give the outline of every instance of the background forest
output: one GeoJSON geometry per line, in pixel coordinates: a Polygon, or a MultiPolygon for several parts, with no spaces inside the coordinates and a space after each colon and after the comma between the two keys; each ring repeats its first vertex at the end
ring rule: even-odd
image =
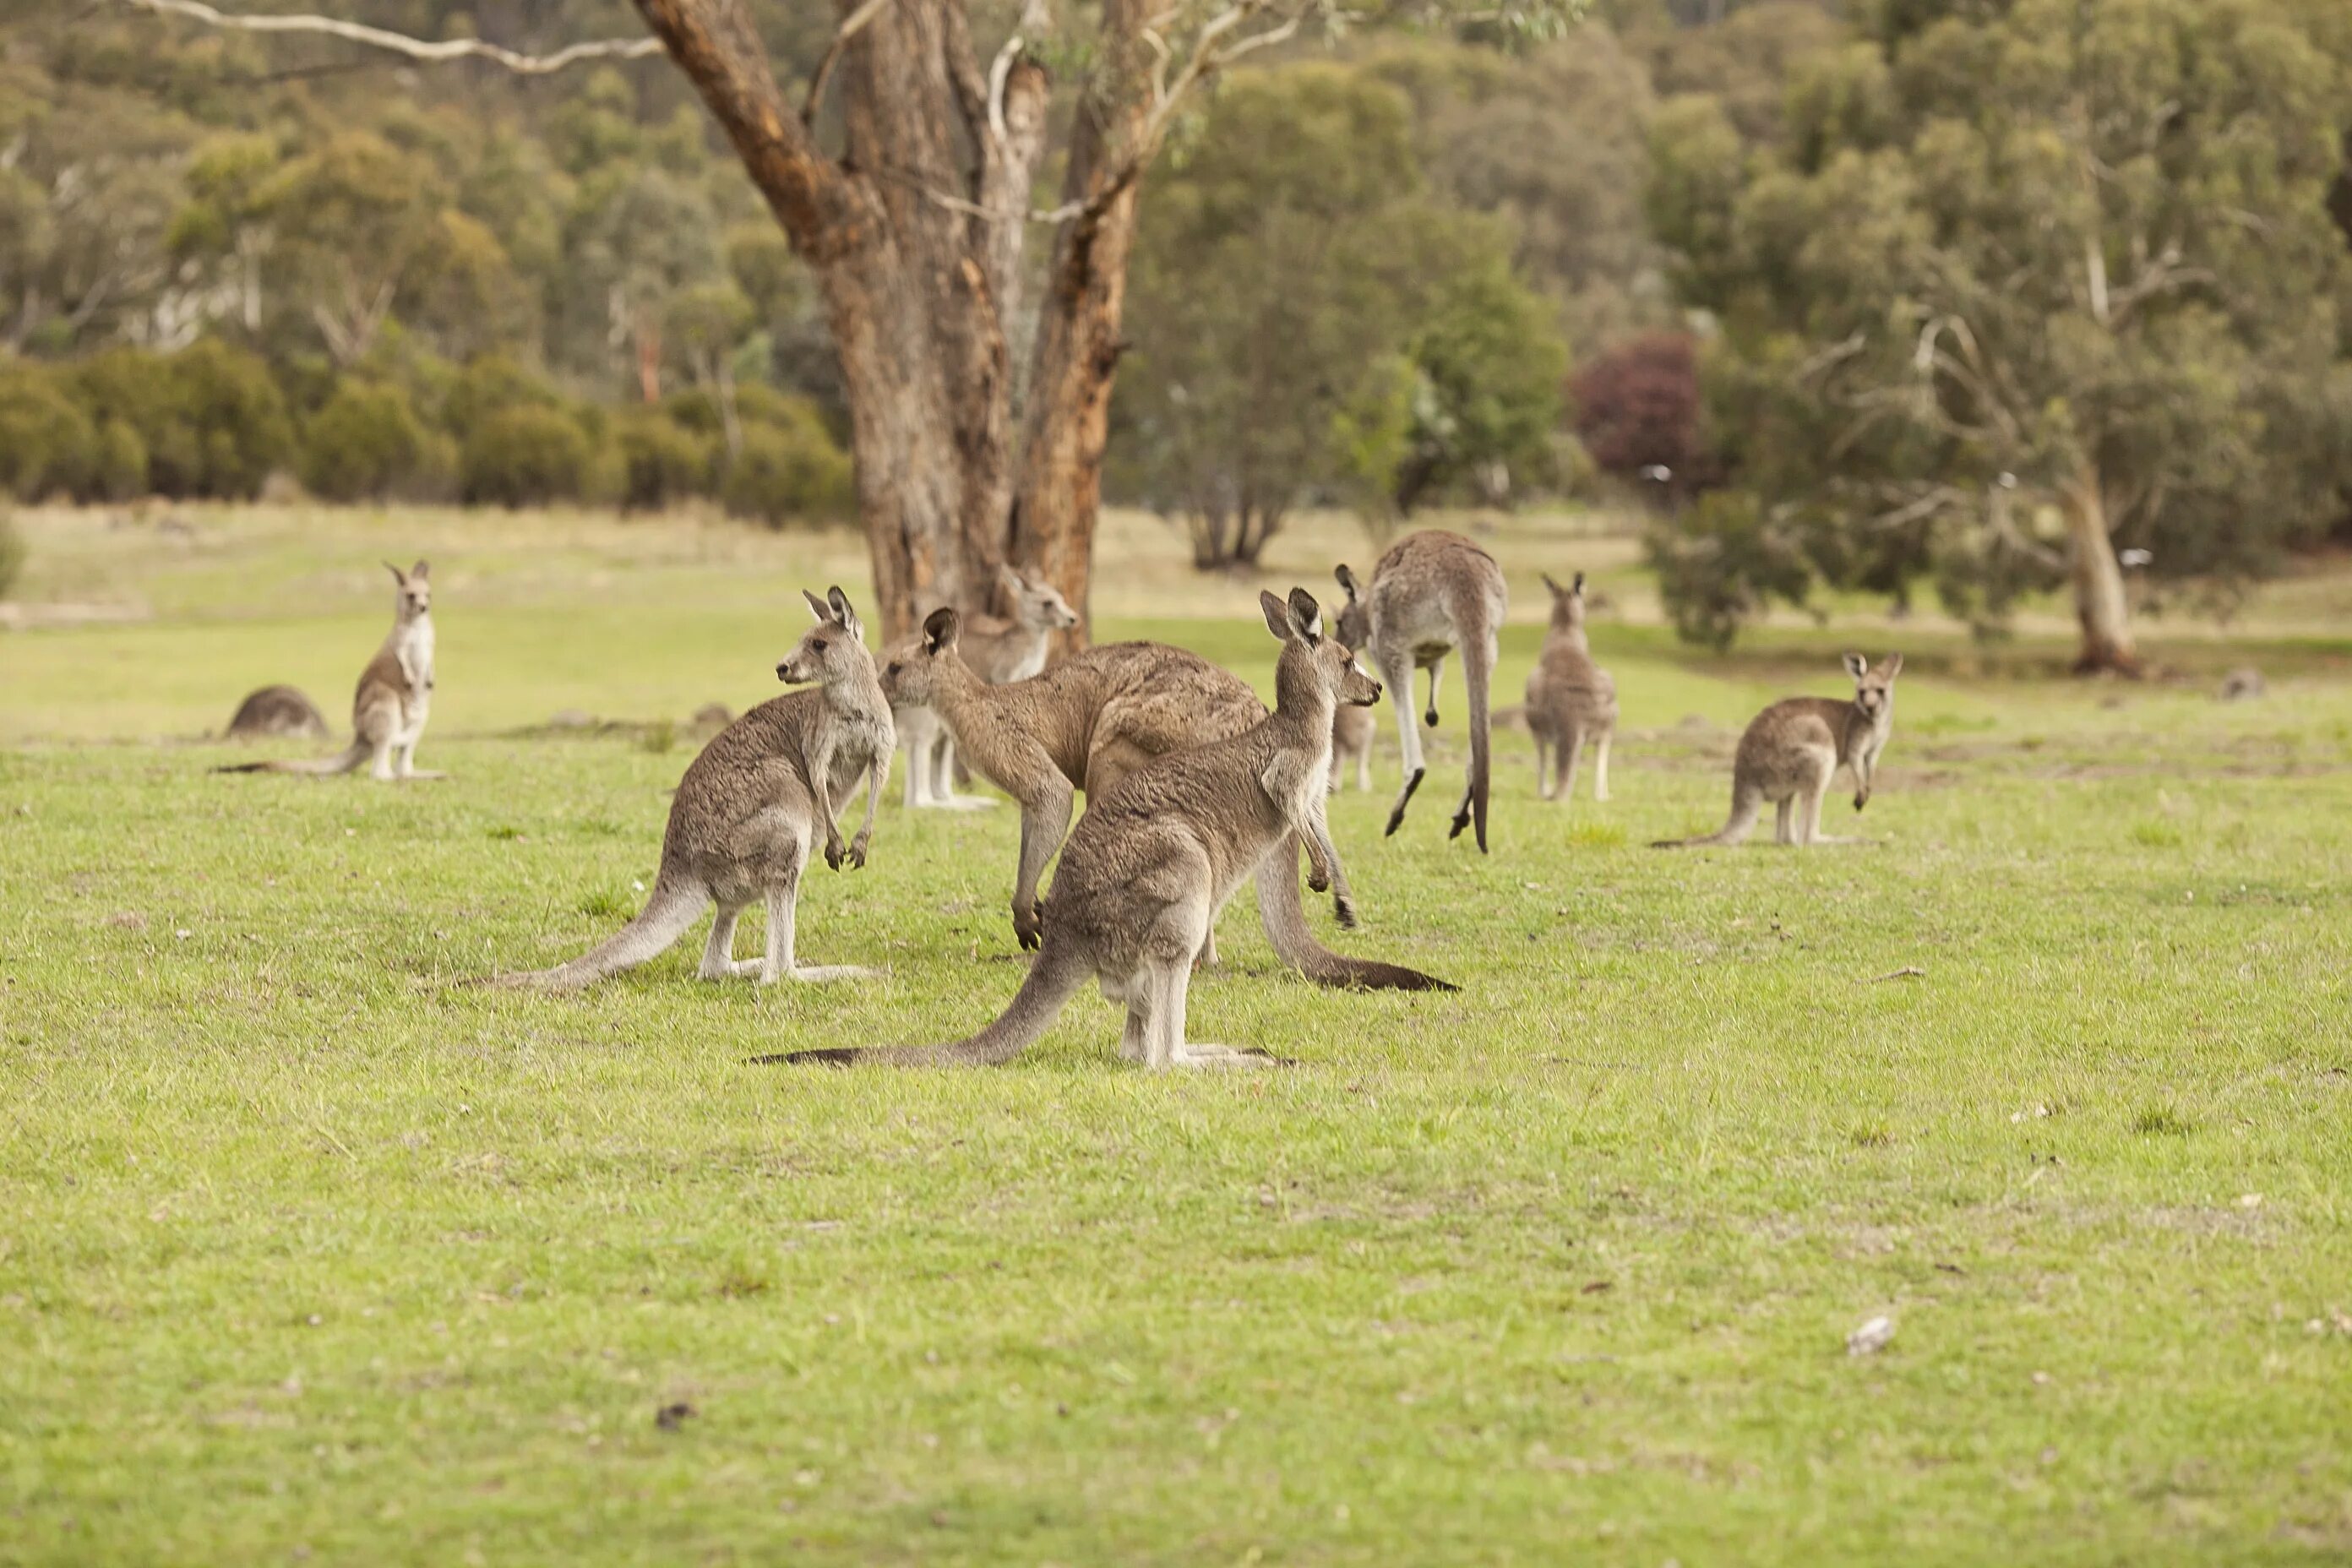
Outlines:
{"type": "MultiPolygon", "coordinates": [[[[1298,506],[1345,504],[1380,535],[1424,507],[1631,491],[1651,510],[1652,557],[1684,635],[1721,645],[1771,604],[1856,589],[1906,603],[1920,586],[1989,631],[2023,594],[2072,584],[2088,666],[2134,662],[2122,562],[2217,598],[2342,527],[2352,489],[2351,11],[2331,0],[1881,0],[1875,4],[1602,1],[1558,37],[1504,44],[1477,27],[1301,34],[1192,101],[1147,184],[1132,260],[1104,491],[1180,521],[1202,567],[1248,564],[1298,506]]],[[[818,289],[680,72],[660,55],[529,79],[478,63],[427,68],[332,40],[253,38],[121,7],[36,1],[0,26],[0,483],[21,498],[250,497],[279,473],[320,497],[660,507],[698,494],[768,524],[856,516],[847,408],[818,289]]],[[[323,9],[432,39],[473,34],[530,50],[644,33],[627,5],[376,0],[323,9]]],[[[778,76],[797,98],[833,34],[824,7],[754,6],[778,76]]],[[[1088,69],[1076,43],[1037,51],[1049,72],[1088,69]]]]}

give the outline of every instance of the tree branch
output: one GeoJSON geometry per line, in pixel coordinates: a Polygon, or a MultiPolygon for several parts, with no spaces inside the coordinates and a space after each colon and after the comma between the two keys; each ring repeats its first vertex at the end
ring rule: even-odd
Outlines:
{"type": "Polygon", "coordinates": [[[803,125],[812,124],[821,106],[824,91],[841,55],[851,39],[869,23],[892,0],[866,0],[842,21],[813,75],[801,115],[803,125]]]}
{"type": "Polygon", "coordinates": [[[578,43],[545,56],[528,55],[475,38],[427,41],[357,23],[309,15],[228,15],[200,0],[124,0],[128,4],[161,15],[175,16],[222,29],[268,34],[302,34],[332,37],[396,53],[419,61],[440,62],[470,58],[485,59],[522,76],[548,75],[589,58],[635,59],[659,52],[663,45],[656,38],[616,39],[578,43]]]}

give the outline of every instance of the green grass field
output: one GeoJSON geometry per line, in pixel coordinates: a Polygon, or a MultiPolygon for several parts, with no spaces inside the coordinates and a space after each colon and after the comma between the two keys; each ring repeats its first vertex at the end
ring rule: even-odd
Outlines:
{"type": "MultiPolygon", "coordinates": [[[[2050,679],[2064,644],[2035,635],[1989,656],[1930,617],[1777,626],[1732,661],[1689,654],[1658,628],[1623,545],[1530,530],[1508,541],[1515,587],[1591,559],[1627,614],[1596,630],[1624,708],[1612,804],[1540,805],[1524,734],[1503,736],[1491,858],[1444,837],[1464,753],[1453,684],[1433,773],[1402,835],[1380,837],[1395,750],[1332,813],[1369,926],[1332,943],[1448,975],[1456,995],[1327,994],[1277,972],[1245,900],[1221,924],[1223,963],[1192,987],[1192,1034],[1296,1058],[1265,1072],[1150,1078],[1115,1060],[1116,1014],[1089,992],[1014,1066],[967,1076],[754,1068],[746,1057],[803,1044],[950,1038],[992,1017],[1021,977],[1007,917],[1015,813],[883,815],[868,868],[814,875],[801,903],[802,957],[886,968],[875,984],[758,991],[692,980],[699,932],[646,969],[576,998],[517,997],[448,983],[574,954],[635,910],[699,702],[753,703],[805,622],[794,588],[863,578],[855,542],[579,520],[196,512],[192,535],[37,513],[26,597],[52,611],[110,601],[140,618],[0,636],[0,1562],[25,1563],[1504,1563],[2345,1562],[2352,1531],[2352,641],[2326,628],[2343,578],[2290,584],[2237,629],[2161,628],[2156,651],[2189,678],[2128,688],[2050,679]],[[1737,727],[1770,695],[1840,691],[1842,645],[1909,656],[1865,847],[1655,853],[1642,844],[1720,823],[1737,727]],[[336,722],[390,612],[379,555],[435,555],[441,688],[420,762],[456,779],[408,787],[206,773],[244,751],[195,741],[261,680],[303,684],[336,722]],[[2268,700],[2222,706],[2208,675],[2249,659],[2272,676],[2268,700]],[[1897,1326],[1884,1352],[1849,1357],[1846,1334],[1881,1313],[1897,1326]],[[534,727],[567,707],[630,724],[552,735],[534,727]]],[[[1126,519],[1105,567],[1103,636],[1167,636],[1265,683],[1274,646],[1247,616],[1251,584],[1174,575],[1150,525],[1126,519]]],[[[1283,543],[1275,577],[1323,588],[1341,533],[1283,543]]],[[[1540,630],[1512,626],[1498,701],[1515,702],[1540,630]]]]}

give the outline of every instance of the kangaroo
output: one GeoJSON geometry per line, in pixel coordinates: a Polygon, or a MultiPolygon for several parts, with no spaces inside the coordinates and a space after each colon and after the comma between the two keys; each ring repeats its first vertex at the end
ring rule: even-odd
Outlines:
{"type": "Polygon", "coordinates": [[[281,736],[324,740],[329,731],[325,720],[305,693],[293,686],[279,684],[257,689],[243,700],[225,731],[227,739],[246,740],[281,736]]]}
{"type": "MultiPolygon", "coordinates": [[[[1370,767],[1372,749],[1377,731],[1377,721],[1371,707],[1342,703],[1335,711],[1329,788],[1336,793],[1340,786],[1343,767],[1352,761],[1359,792],[1369,792],[1371,787],[1370,767]]],[[[1342,644],[1360,652],[1370,648],[1370,610],[1358,594],[1352,574],[1342,567],[1337,575],[1347,599],[1337,618],[1335,631],[1342,644]]]]}
{"type": "Polygon", "coordinates": [[[643,910],[615,935],[589,952],[556,968],[499,975],[498,984],[571,992],[663,953],[715,901],[718,910],[698,974],[706,981],[755,973],[761,986],[784,979],[814,982],[864,977],[872,972],[852,966],[802,967],[795,960],[795,918],[800,880],[820,835],[828,868],[863,867],[896,737],[858,616],[836,586],[823,600],[803,592],[817,622],[776,669],[780,681],[813,686],[760,704],[724,730],[689,763],[671,803],[656,879],[643,910]],[[740,962],[732,958],[733,934],[742,910],[763,899],[768,917],[764,956],[740,962]],[[845,847],[835,813],[853,797],[862,774],[866,782],[865,822],[845,847]]]}
{"type": "MultiPolygon", "coordinates": [[[[1024,949],[1040,945],[1044,908],[1036,893],[1045,868],[1069,831],[1075,790],[1084,789],[1091,804],[1105,799],[1121,781],[1161,756],[1239,735],[1263,721],[1266,710],[1245,681],[1184,650],[1150,642],[1102,645],[1081,651],[1033,679],[999,686],[988,686],[960,655],[960,618],[952,609],[934,610],[920,630],[887,651],[883,680],[895,700],[932,708],[976,769],[1022,805],[1021,845],[1012,909],[1016,937],[1024,949]]],[[[1258,879],[1259,913],[1269,942],[1282,961],[1320,985],[1407,989],[1442,987],[1444,983],[1409,968],[1340,956],[1318,943],[1307,926],[1293,858],[1286,866],[1269,863],[1258,879]]],[[[1354,923],[1353,901],[1341,898],[1335,910],[1343,926],[1354,923]]],[[[1204,943],[1204,957],[1213,962],[1213,934],[1204,943]]]]}
{"type": "Polygon", "coordinates": [[[1090,977],[1127,1010],[1119,1053],[1152,1069],[1263,1064],[1264,1055],[1186,1041],[1189,976],[1220,909],[1245,879],[1295,837],[1307,844],[1312,887],[1348,900],[1348,884],[1323,817],[1332,714],[1338,703],[1371,703],[1381,689],[1342,642],[1323,636],[1321,611],[1304,589],[1294,589],[1287,603],[1268,593],[1260,601],[1268,628],[1280,640],[1275,710],[1238,734],[1151,761],[1092,804],[1065,847],[1037,959],[1009,1008],[994,1023],[965,1040],[940,1047],[803,1050],[782,1058],[795,1063],[980,1066],[1006,1062],[1040,1037],[1079,987],[1090,977]]]}
{"type": "Polygon", "coordinates": [[[406,574],[388,561],[385,564],[397,583],[394,627],[360,676],[353,702],[354,742],[341,756],[315,761],[272,761],[228,765],[214,770],[222,773],[278,773],[321,776],[347,773],[373,759],[372,776],[380,781],[444,779],[446,773],[415,769],[414,753],[426,725],[434,683],[435,633],[430,616],[429,563],[419,559],[406,574]]]}
{"type": "MultiPolygon", "coordinates": [[[[1011,566],[1000,566],[997,581],[1014,612],[1010,621],[992,616],[968,616],[964,637],[967,660],[984,680],[999,684],[1028,679],[1044,669],[1050,632],[1077,626],[1079,618],[1057,589],[1040,575],[1024,575],[1011,566]]],[[[990,799],[957,796],[953,739],[928,709],[910,707],[893,710],[909,760],[903,804],[908,808],[972,809],[994,805],[990,799]]]]}
{"type": "Polygon", "coordinates": [[[1565,590],[1547,574],[1542,579],[1552,598],[1549,629],[1537,666],[1527,682],[1525,719],[1536,740],[1538,794],[1544,799],[1569,799],[1584,744],[1591,740],[1596,746],[1594,800],[1608,801],[1608,759],[1618,711],[1613,678],[1592,662],[1585,627],[1584,574],[1579,572],[1565,590]],[[1548,777],[1547,749],[1551,751],[1556,771],[1548,777]]]}
{"type": "MultiPolygon", "coordinates": [[[[1427,724],[1436,726],[1439,677],[1446,655],[1460,650],[1466,686],[1471,757],[1467,787],[1451,825],[1450,838],[1475,826],[1477,847],[1486,853],[1489,783],[1489,685],[1499,654],[1498,633],[1508,602],[1502,573],[1491,555],[1467,539],[1448,531],[1428,531],[1406,536],[1382,555],[1363,595],[1369,616],[1370,650],[1396,705],[1405,780],[1391,813],[1385,832],[1394,835],[1425,772],[1422,742],[1410,713],[1413,669],[1430,670],[1427,724]]],[[[1335,574],[1344,589],[1356,593],[1354,574],[1343,563],[1335,574]]]]}
{"type": "Polygon", "coordinates": [[[1789,698],[1766,708],[1745,730],[1736,752],[1731,815],[1725,826],[1715,834],[1689,839],[1656,841],[1654,848],[1737,844],[1748,837],[1766,800],[1778,805],[1777,843],[1801,846],[1845,841],[1822,836],[1819,830],[1822,799],[1838,766],[1847,766],[1856,781],[1853,809],[1862,811],[1873,791],[1876,761],[1891,734],[1895,682],[1904,658],[1896,652],[1874,670],[1862,655],[1847,652],[1843,659],[1857,688],[1852,701],[1818,698],[1789,698]]]}

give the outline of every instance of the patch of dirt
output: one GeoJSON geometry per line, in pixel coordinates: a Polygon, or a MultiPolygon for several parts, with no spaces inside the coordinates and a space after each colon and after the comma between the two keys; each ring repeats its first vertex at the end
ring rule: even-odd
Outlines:
{"type": "Polygon", "coordinates": [[[0,601],[0,630],[28,631],[73,628],[91,626],[143,624],[153,619],[152,608],[144,604],[65,603],[28,605],[0,601]]]}

